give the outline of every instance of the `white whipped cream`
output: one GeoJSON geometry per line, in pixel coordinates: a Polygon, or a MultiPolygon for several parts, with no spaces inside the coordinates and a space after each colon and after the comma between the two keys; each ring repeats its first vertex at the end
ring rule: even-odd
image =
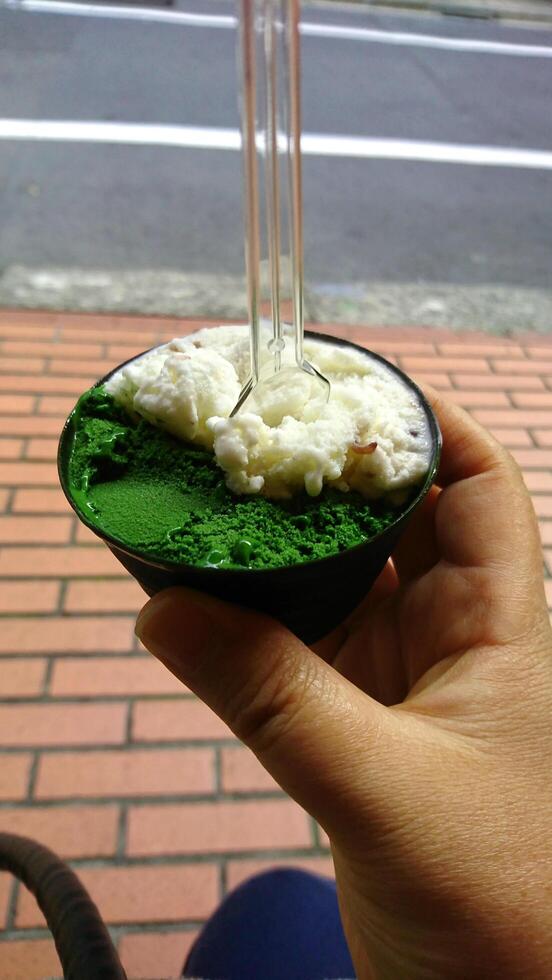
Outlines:
{"type": "Polygon", "coordinates": [[[263,387],[262,417],[249,401],[235,418],[228,417],[249,374],[249,338],[247,326],[223,326],[203,329],[184,338],[178,338],[146,354],[117,371],[106,384],[107,391],[131,413],[135,413],[180,438],[211,449],[225,474],[228,487],[238,494],[262,493],[270,497],[286,497],[305,488],[309,495],[317,496],[326,483],[345,491],[352,488],[373,499],[389,493],[399,504],[406,490],[421,481],[428,470],[431,444],[426,415],[415,395],[392,370],[368,354],[335,344],[305,339],[305,356],[332,382],[329,403],[321,405],[319,384],[305,374],[282,375],[272,386],[263,387]]]}

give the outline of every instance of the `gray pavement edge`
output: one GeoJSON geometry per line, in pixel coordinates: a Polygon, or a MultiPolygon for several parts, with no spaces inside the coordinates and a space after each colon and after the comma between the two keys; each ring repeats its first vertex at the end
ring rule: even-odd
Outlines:
{"type": "MultiPolygon", "coordinates": [[[[414,13],[439,14],[447,16],[493,20],[504,20],[525,23],[534,26],[552,27],[552,0],[344,0],[344,6],[357,7],[405,14],[414,13]]],[[[311,5],[328,6],[336,4],[340,0],[312,0],[311,5]]],[[[310,0],[306,0],[307,6],[310,0]]]]}
{"type": "MultiPolygon", "coordinates": [[[[305,302],[306,318],[313,323],[443,327],[458,330],[479,330],[505,336],[527,331],[552,332],[552,291],[500,285],[459,286],[442,283],[407,283],[357,282],[348,284],[311,284],[306,288],[305,302]]],[[[0,306],[4,308],[33,309],[80,312],[125,313],[243,320],[246,316],[244,281],[239,277],[204,274],[185,274],[175,270],[135,269],[114,272],[106,269],[31,268],[13,265],[0,273],[0,306]]]]}

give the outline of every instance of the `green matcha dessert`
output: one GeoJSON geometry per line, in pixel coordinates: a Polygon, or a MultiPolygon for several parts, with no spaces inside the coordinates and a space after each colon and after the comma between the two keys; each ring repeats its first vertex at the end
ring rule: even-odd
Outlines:
{"type": "Polygon", "coordinates": [[[315,499],[304,492],[287,499],[270,500],[259,494],[238,496],[229,489],[212,452],[180,440],[143,420],[134,420],[115,401],[102,385],[82,395],[74,414],[74,440],[68,472],[70,493],[87,522],[126,546],[167,562],[224,568],[272,568],[329,557],[374,537],[396,518],[390,505],[368,501],[357,491],[345,493],[327,486],[315,499]]]}
{"type": "Polygon", "coordinates": [[[188,585],[278,616],[308,643],[331,628],[360,600],[385,563],[406,520],[432,484],[439,453],[439,432],[430,408],[412,383],[383,359],[349,343],[306,335],[305,356],[332,382],[328,404],[316,403],[308,374],[285,386],[269,387],[261,412],[249,406],[231,415],[250,370],[248,327],[208,328],[158,347],[123,365],[80,398],[63,431],[58,460],[61,484],[78,517],[101,537],[150,595],[172,584],[188,585]]]}

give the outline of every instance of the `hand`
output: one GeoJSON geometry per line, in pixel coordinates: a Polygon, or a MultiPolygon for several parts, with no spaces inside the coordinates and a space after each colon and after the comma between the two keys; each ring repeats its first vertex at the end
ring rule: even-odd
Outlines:
{"type": "Polygon", "coordinates": [[[148,649],[216,711],[254,752],[282,787],[317,819],[330,835],[344,925],[359,980],[489,980],[549,980],[552,975],[552,639],[542,582],[542,562],[535,516],[520,474],[510,455],[461,410],[434,398],[445,442],[438,484],[416,514],[392,559],[363,605],[342,627],[311,651],[282,626],[268,618],[184,589],[171,589],[149,601],[139,617],[137,632],[148,649]]]}

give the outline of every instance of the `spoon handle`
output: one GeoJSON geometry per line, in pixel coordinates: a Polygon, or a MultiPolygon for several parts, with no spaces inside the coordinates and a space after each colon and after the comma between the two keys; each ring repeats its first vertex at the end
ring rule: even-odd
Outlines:
{"type": "Polygon", "coordinates": [[[248,312],[250,331],[251,376],[234,411],[238,408],[258,381],[260,373],[260,325],[259,321],[260,287],[260,250],[259,181],[256,132],[258,98],[257,87],[256,56],[256,35],[255,24],[258,0],[241,0],[240,32],[242,73],[241,98],[241,108],[245,217],[245,248],[248,312]]]}
{"type": "Polygon", "coordinates": [[[281,369],[282,351],[285,347],[281,299],[282,287],[282,252],[289,253],[291,261],[291,286],[296,360],[302,364],[303,308],[303,289],[300,132],[301,128],[298,18],[299,0],[241,0],[242,92],[242,119],[246,214],[246,254],[249,318],[251,327],[252,377],[254,382],[260,379],[260,342],[261,260],[268,259],[272,335],[269,349],[273,357],[273,367],[276,372],[281,369]]]}
{"type": "Polygon", "coordinates": [[[268,247],[270,266],[273,342],[271,348],[274,355],[276,372],[281,368],[281,352],[284,346],[281,304],[281,261],[283,238],[287,235],[291,269],[292,314],[296,362],[301,367],[303,363],[304,307],[303,290],[303,237],[302,214],[300,59],[299,24],[299,0],[258,0],[264,14],[264,71],[265,87],[264,144],[266,148],[265,179],[268,247]]]}
{"type": "Polygon", "coordinates": [[[304,286],[302,200],[301,135],[301,83],[299,21],[299,0],[283,0],[286,16],[287,80],[287,108],[288,185],[290,218],[290,239],[293,315],[296,361],[299,366],[303,366],[304,308],[304,286]]]}
{"type": "Polygon", "coordinates": [[[280,167],[286,147],[281,145],[285,137],[282,124],[282,114],[287,118],[286,92],[284,87],[286,78],[286,51],[284,35],[285,11],[287,0],[259,0],[264,22],[263,77],[265,83],[264,130],[260,135],[265,148],[266,233],[270,271],[270,291],[272,330],[272,341],[270,348],[274,358],[274,372],[280,371],[282,350],[284,346],[281,306],[281,274],[282,230],[289,221],[289,199],[280,190],[280,167]]]}

